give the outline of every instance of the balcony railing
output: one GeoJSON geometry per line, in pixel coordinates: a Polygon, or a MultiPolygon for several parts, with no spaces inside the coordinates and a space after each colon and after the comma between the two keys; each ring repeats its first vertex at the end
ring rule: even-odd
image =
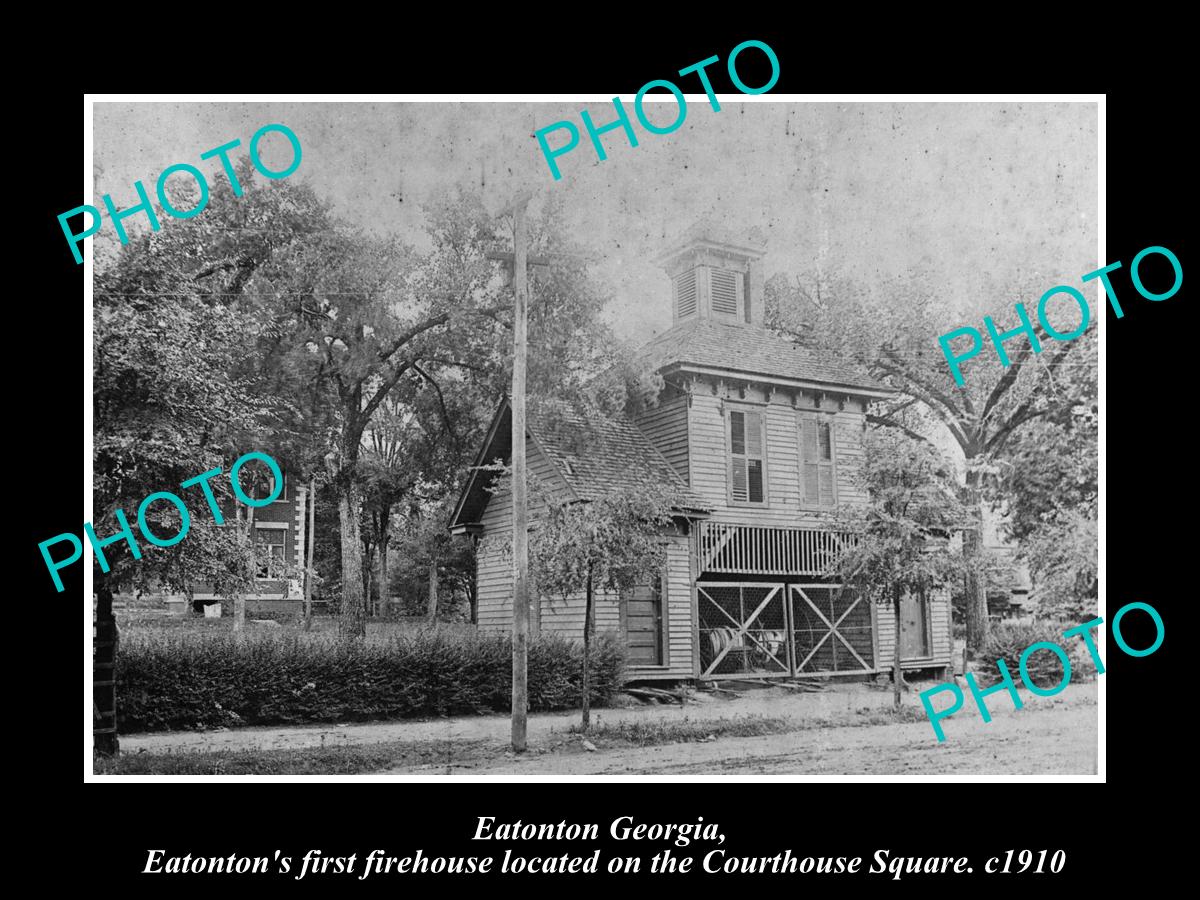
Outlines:
{"type": "Polygon", "coordinates": [[[724,522],[700,521],[699,529],[700,573],[795,575],[816,576],[825,575],[838,556],[855,537],[851,532],[794,527],[749,526],[724,522]]]}

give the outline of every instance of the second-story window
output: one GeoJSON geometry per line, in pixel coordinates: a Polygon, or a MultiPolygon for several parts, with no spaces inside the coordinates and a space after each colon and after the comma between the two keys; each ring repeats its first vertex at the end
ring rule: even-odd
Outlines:
{"type": "Polygon", "coordinates": [[[729,446],[729,472],[730,500],[735,503],[765,504],[765,488],[766,480],[763,425],[763,416],[762,412],[730,409],[728,416],[729,446]]]}
{"type": "Polygon", "coordinates": [[[833,421],[831,415],[807,414],[798,418],[801,473],[801,495],[802,505],[808,508],[831,508],[836,506],[836,467],[833,421]]]}
{"type": "MultiPolygon", "coordinates": [[[[266,477],[267,479],[267,492],[262,496],[269,496],[275,492],[276,488],[276,482],[273,474],[268,473],[266,477]]],[[[286,474],[283,480],[283,484],[280,488],[278,497],[272,503],[279,503],[287,502],[286,479],[286,474]]]]}

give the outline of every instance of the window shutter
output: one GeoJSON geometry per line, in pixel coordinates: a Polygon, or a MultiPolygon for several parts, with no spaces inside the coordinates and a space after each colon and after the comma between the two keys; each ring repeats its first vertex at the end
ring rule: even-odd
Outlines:
{"type": "Polygon", "coordinates": [[[745,501],[749,498],[746,459],[742,457],[733,457],[731,461],[732,469],[732,499],[739,501],[745,501]]]}
{"type": "Polygon", "coordinates": [[[757,458],[762,458],[762,414],[757,412],[747,412],[745,416],[746,456],[757,458]]]}
{"type": "Polygon", "coordinates": [[[747,460],[748,474],[748,497],[749,501],[759,503],[763,502],[763,472],[761,459],[747,460]]]}
{"type": "Polygon", "coordinates": [[[834,474],[832,456],[832,423],[823,421],[819,424],[820,450],[820,471],[819,502],[821,506],[833,506],[835,502],[834,495],[834,474]]]}
{"type": "Polygon", "coordinates": [[[759,412],[728,410],[729,444],[730,499],[737,502],[763,503],[765,499],[765,472],[763,428],[763,414],[759,412]]]}
{"type": "Polygon", "coordinates": [[[764,498],[763,491],[763,438],[762,433],[763,417],[761,413],[751,412],[745,415],[748,497],[750,502],[762,502],[764,498]]]}
{"type": "Polygon", "coordinates": [[[834,506],[833,480],[833,471],[832,466],[821,465],[820,470],[819,500],[820,506],[834,506]]]}
{"type": "Polygon", "coordinates": [[[817,422],[812,417],[802,417],[800,425],[801,431],[803,499],[807,505],[819,505],[819,484],[820,480],[819,449],[817,422]]]}
{"type": "Polygon", "coordinates": [[[730,419],[730,436],[731,452],[735,454],[744,455],[746,451],[745,448],[745,414],[737,411],[730,411],[729,415],[730,419]]]}

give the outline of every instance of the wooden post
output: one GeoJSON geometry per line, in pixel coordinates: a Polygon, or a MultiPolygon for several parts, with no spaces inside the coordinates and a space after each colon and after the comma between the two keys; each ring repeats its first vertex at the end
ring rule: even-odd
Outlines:
{"type": "Polygon", "coordinates": [[[438,580],[437,563],[436,558],[430,560],[428,572],[429,583],[428,590],[428,623],[431,625],[436,624],[437,617],[438,597],[438,580]]]}
{"type": "Polygon", "coordinates": [[[514,579],[513,607],[512,708],[511,740],[514,752],[525,752],[527,745],[527,668],[529,608],[528,595],[528,561],[526,443],[527,274],[526,198],[520,198],[514,208],[514,283],[515,295],[512,400],[513,525],[514,579]]]}
{"type": "Polygon", "coordinates": [[[118,630],[112,608],[112,591],[106,579],[97,575],[97,604],[94,629],[93,686],[93,745],[96,752],[106,756],[115,756],[120,749],[116,726],[115,668],[118,644],[118,630]]]}
{"type": "Polygon", "coordinates": [[[383,619],[387,618],[390,612],[389,578],[388,571],[388,553],[390,537],[390,508],[385,504],[380,511],[380,540],[378,552],[379,556],[379,572],[378,576],[379,588],[379,617],[383,619]]]}
{"type": "Polygon", "coordinates": [[[311,630],[312,618],[312,572],[314,556],[315,536],[316,479],[314,474],[310,479],[308,499],[308,518],[306,564],[304,584],[304,604],[303,611],[305,632],[311,630]]]}
{"type": "Polygon", "coordinates": [[[901,633],[902,627],[901,604],[901,594],[898,586],[893,586],[893,594],[894,634],[895,632],[893,663],[894,699],[894,709],[899,710],[901,703],[901,697],[903,686],[901,633]]]}

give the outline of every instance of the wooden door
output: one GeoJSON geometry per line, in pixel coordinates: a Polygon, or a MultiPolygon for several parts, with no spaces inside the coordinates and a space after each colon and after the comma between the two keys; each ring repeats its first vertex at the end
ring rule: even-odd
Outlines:
{"type": "Polygon", "coordinates": [[[663,624],[660,579],[656,579],[650,584],[637,586],[624,592],[622,596],[624,630],[629,666],[654,666],[663,664],[663,624]]]}
{"type": "Polygon", "coordinates": [[[929,628],[928,604],[924,595],[908,595],[901,600],[901,659],[921,659],[931,657],[931,652],[929,628]]]}

